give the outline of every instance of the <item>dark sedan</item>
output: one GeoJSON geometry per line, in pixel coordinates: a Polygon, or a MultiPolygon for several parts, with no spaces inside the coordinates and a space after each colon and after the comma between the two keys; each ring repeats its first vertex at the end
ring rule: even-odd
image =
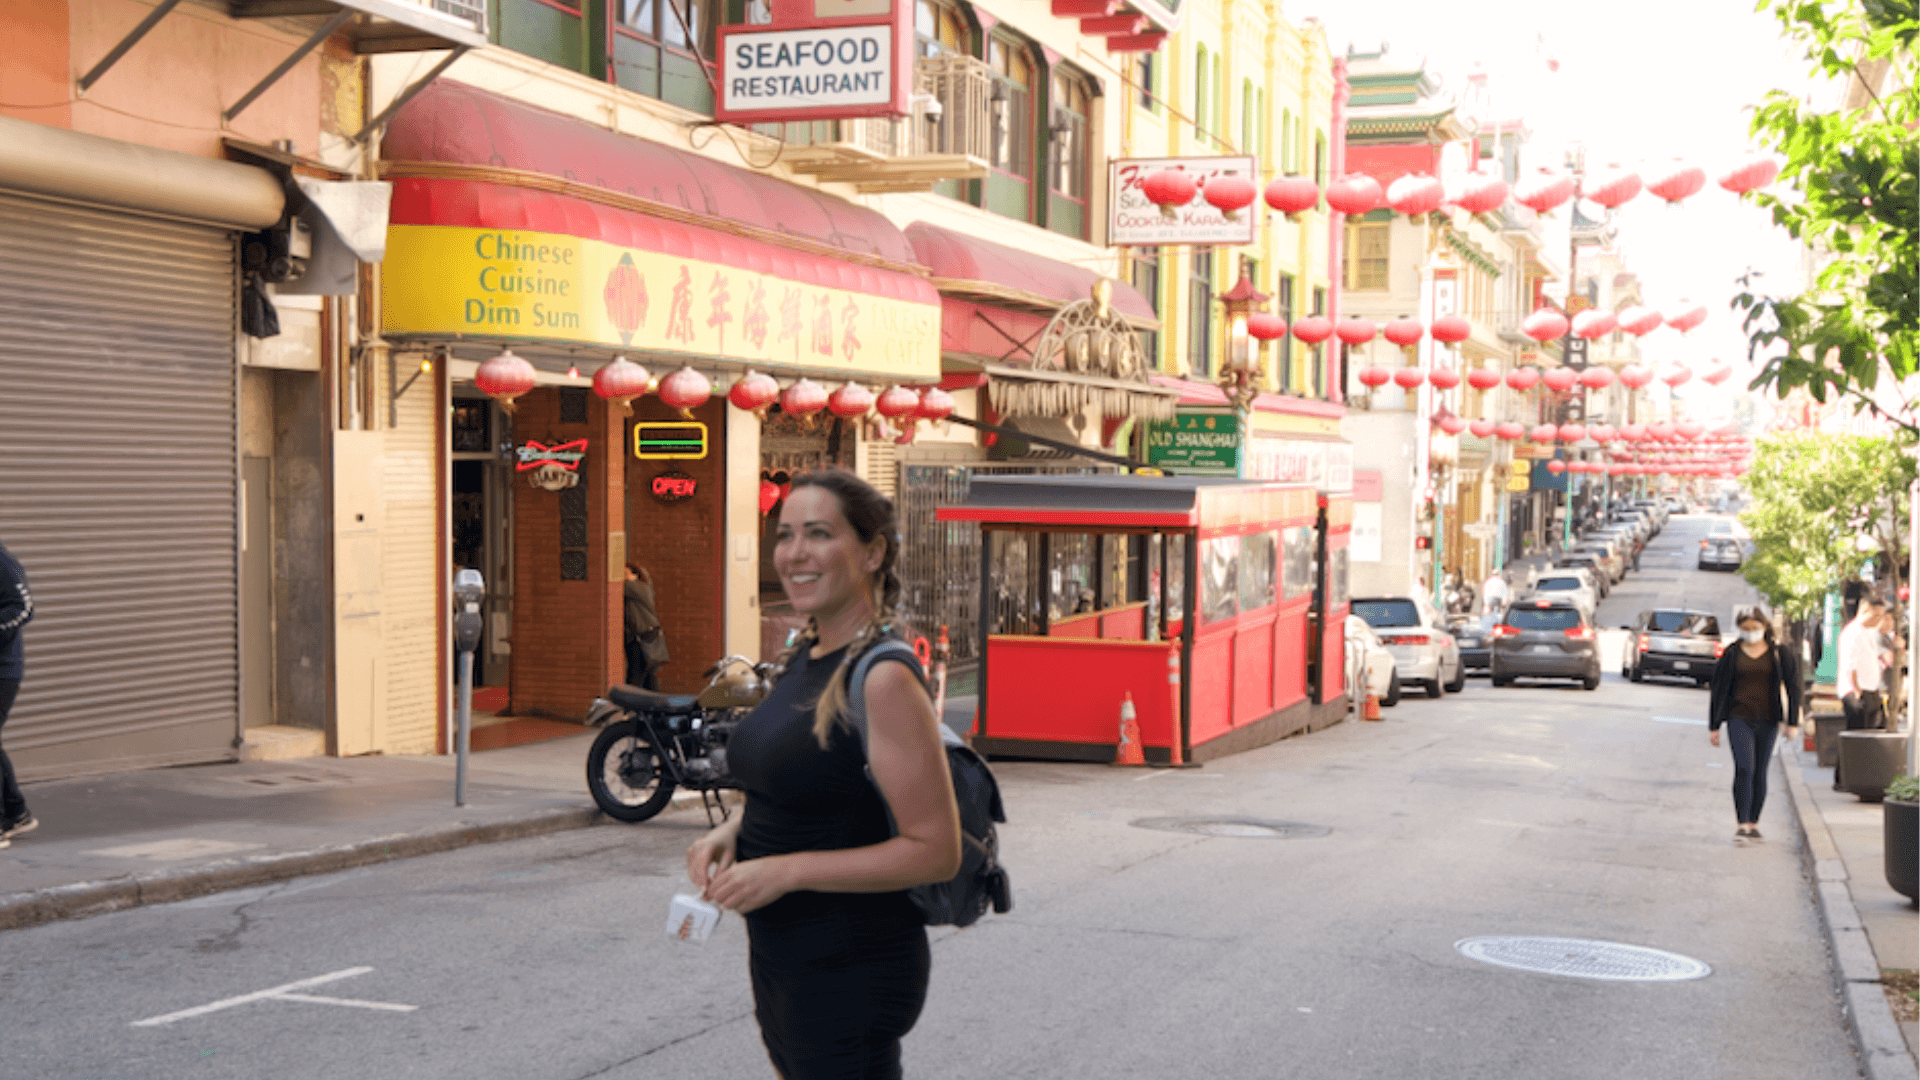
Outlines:
{"type": "Polygon", "coordinates": [[[1460,616],[1451,620],[1449,628],[1453,634],[1459,647],[1461,668],[1468,675],[1491,674],[1492,631],[1498,620],[1498,616],[1489,614],[1480,616],[1460,616]]]}
{"type": "Polygon", "coordinates": [[[1521,601],[1508,608],[1499,625],[1493,628],[1492,681],[1497,688],[1509,685],[1517,678],[1577,679],[1587,691],[1596,689],[1602,678],[1596,631],[1584,608],[1564,598],[1521,601]]]}
{"type": "Polygon", "coordinates": [[[1696,610],[1662,608],[1641,612],[1635,623],[1625,628],[1630,634],[1623,653],[1622,674],[1635,683],[1652,676],[1686,679],[1704,687],[1724,647],[1717,619],[1711,614],[1696,610]]]}

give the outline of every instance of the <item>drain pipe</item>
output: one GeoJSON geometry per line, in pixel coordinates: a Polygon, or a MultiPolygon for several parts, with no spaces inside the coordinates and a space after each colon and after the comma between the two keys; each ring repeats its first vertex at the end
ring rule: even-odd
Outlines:
{"type": "MultiPolygon", "coordinates": [[[[1350,94],[1346,58],[1336,56],[1332,62],[1333,87],[1330,114],[1328,176],[1317,179],[1323,191],[1335,179],[1345,174],[1345,113],[1350,94]]],[[[1343,267],[1344,214],[1329,207],[1328,220],[1328,318],[1338,327],[1341,315],[1343,267]]],[[[1347,346],[1343,343],[1328,351],[1325,393],[1327,401],[1345,403],[1346,363],[1347,346]]]]}

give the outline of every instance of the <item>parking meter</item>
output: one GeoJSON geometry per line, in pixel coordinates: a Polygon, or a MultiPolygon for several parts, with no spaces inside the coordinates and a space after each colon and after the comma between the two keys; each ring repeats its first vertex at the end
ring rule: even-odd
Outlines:
{"type": "Polygon", "coordinates": [[[452,589],[455,607],[454,641],[458,654],[458,695],[456,747],[456,806],[464,806],[466,768],[470,745],[473,654],[479,643],[483,628],[482,604],[485,596],[484,577],[478,570],[468,568],[457,571],[452,589]]]}

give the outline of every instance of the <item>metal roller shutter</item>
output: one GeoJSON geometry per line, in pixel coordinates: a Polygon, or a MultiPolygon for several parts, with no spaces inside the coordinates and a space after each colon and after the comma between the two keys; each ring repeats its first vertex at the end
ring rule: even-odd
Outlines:
{"type": "Polygon", "coordinates": [[[236,324],[233,240],[220,230],[0,193],[0,538],[27,569],[37,613],[26,632],[26,676],[5,732],[6,745],[22,775],[30,779],[166,764],[234,759],[238,720],[236,497],[236,324]]]}

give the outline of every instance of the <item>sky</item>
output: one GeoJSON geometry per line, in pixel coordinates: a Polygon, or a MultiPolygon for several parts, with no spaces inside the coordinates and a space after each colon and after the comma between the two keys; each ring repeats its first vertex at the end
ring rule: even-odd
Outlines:
{"type": "Polygon", "coordinates": [[[1618,245],[1649,303],[1665,312],[1685,300],[1708,307],[1709,320],[1684,338],[1666,327],[1641,339],[1647,363],[1685,364],[1699,374],[1725,360],[1736,375],[1714,389],[1694,379],[1679,389],[1697,416],[1725,416],[1751,376],[1739,313],[1729,308],[1739,274],[1750,267],[1763,271],[1766,292],[1799,293],[1803,274],[1799,248],[1765,213],[1718,187],[1713,179],[1758,146],[1749,138],[1750,109],[1776,87],[1824,104],[1837,100],[1834,90],[1814,84],[1770,14],[1754,11],[1754,0],[1616,0],[1612,3],[1547,5],[1500,0],[1471,5],[1409,0],[1288,0],[1289,18],[1319,17],[1335,55],[1387,47],[1388,60],[1427,60],[1427,70],[1441,75],[1444,92],[1466,93],[1468,75],[1483,71],[1492,113],[1524,120],[1532,132],[1526,162],[1560,167],[1569,142],[1585,144],[1589,173],[1612,162],[1640,170],[1644,178],[1675,157],[1703,167],[1709,178],[1705,190],[1674,208],[1645,192],[1616,213],[1618,245]]]}

